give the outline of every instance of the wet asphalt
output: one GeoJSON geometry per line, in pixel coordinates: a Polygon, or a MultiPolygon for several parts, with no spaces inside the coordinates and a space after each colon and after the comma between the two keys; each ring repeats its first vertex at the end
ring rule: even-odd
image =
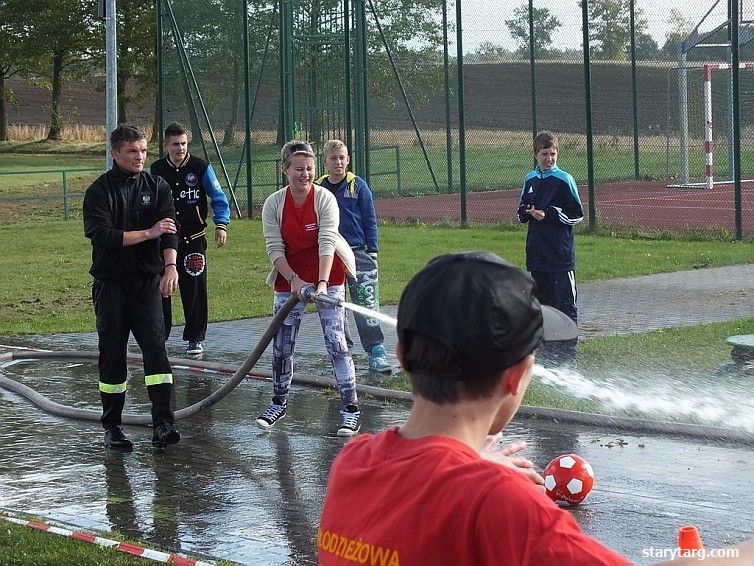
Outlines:
{"type": "MultiPolygon", "coordinates": [[[[5,512],[29,513],[76,528],[118,533],[156,548],[248,564],[316,564],[314,540],[330,463],[345,441],[332,435],[338,419],[339,402],[335,391],[294,384],[288,416],[271,432],[260,431],[252,421],[270,400],[270,382],[249,379],[216,406],[180,423],[181,443],[162,452],[151,448],[149,428],[126,427],[136,446],[131,454],[107,453],[102,447],[102,432],[98,424],[65,419],[45,413],[16,394],[0,389],[0,508],[5,512]]],[[[526,456],[541,470],[555,455],[571,452],[585,457],[595,469],[596,484],[585,504],[571,511],[584,530],[640,564],[650,564],[674,547],[678,526],[691,523],[699,527],[706,549],[716,548],[754,537],[754,446],[750,443],[622,431],[521,417],[507,428],[507,440],[527,440],[526,456]]],[[[583,338],[727,320],[754,316],[754,265],[579,284],[580,325],[583,338]]],[[[0,370],[5,376],[29,385],[57,402],[90,408],[99,407],[94,361],[16,361],[0,370]]],[[[240,364],[269,322],[268,318],[210,324],[203,360],[240,364]]],[[[298,372],[328,376],[329,371],[316,315],[306,315],[301,331],[296,362],[298,372]]],[[[181,408],[200,400],[227,380],[224,374],[176,369],[176,407],[181,408]]],[[[0,344],[56,350],[96,350],[96,335],[84,333],[49,336],[1,337],[0,344]]],[[[409,403],[364,396],[361,401],[364,431],[375,431],[405,419],[409,403]]],[[[127,411],[148,412],[148,405],[139,368],[131,370],[127,411]]],[[[358,345],[353,349],[360,383],[380,384],[380,378],[366,371],[366,356],[358,345]]],[[[167,343],[171,355],[180,356],[184,347],[178,326],[167,343]]],[[[386,326],[386,347],[394,363],[395,332],[386,326]]],[[[269,370],[269,351],[257,366],[269,370]]],[[[395,307],[385,307],[384,312],[395,315],[395,307]]]]}

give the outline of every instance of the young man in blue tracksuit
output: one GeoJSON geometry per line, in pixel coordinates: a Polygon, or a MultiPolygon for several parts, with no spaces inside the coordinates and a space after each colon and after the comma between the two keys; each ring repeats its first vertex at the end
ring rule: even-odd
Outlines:
{"type": "MultiPolygon", "coordinates": [[[[324,146],[325,166],[329,174],[316,179],[315,183],[329,189],[335,194],[340,212],[339,231],[354,251],[357,273],[355,278],[347,278],[347,285],[351,299],[355,303],[373,310],[379,310],[378,267],[377,263],[378,245],[377,219],[371,191],[366,182],[348,170],[350,159],[347,146],[341,140],[329,140],[324,146]]],[[[353,313],[362,346],[368,355],[369,368],[381,373],[391,373],[392,369],[386,358],[383,333],[377,319],[353,313]]]]}
{"type": "MultiPolygon", "coordinates": [[[[151,164],[150,172],[165,179],[171,187],[176,213],[176,221],[178,229],[178,256],[177,261],[180,293],[185,319],[183,340],[188,342],[186,354],[192,356],[201,356],[208,322],[207,278],[206,250],[207,246],[206,233],[209,197],[215,226],[214,239],[219,248],[227,242],[227,229],[230,219],[229,203],[218,181],[212,166],[201,159],[189,154],[187,146],[187,133],[184,127],[175,121],[166,126],[163,146],[167,153],[165,157],[151,164]]],[[[169,296],[163,303],[167,339],[172,325],[172,310],[169,296]]]]}
{"type": "Polygon", "coordinates": [[[537,285],[540,303],[558,308],[577,323],[577,308],[576,303],[574,226],[583,220],[584,212],[575,181],[571,175],[557,167],[558,139],[553,133],[545,131],[538,134],[534,141],[534,152],[537,164],[525,177],[521,193],[518,215],[521,223],[528,223],[526,246],[526,265],[537,285]]]}

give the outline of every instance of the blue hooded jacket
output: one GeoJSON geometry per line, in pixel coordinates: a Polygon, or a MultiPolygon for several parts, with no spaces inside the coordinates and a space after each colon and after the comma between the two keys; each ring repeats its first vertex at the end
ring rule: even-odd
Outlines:
{"type": "Polygon", "coordinates": [[[367,252],[376,254],[379,250],[378,241],[378,223],[371,190],[365,180],[351,172],[347,172],[346,177],[336,185],[329,182],[328,175],[324,175],[314,182],[328,189],[336,196],[339,207],[340,213],[339,231],[352,248],[365,247],[367,252]]]}

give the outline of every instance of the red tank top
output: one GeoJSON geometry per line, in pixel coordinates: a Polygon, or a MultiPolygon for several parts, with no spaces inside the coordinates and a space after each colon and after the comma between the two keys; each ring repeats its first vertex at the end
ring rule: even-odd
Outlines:
{"type": "MultiPolygon", "coordinates": [[[[314,197],[315,191],[312,187],[303,205],[298,208],[294,202],[290,187],[287,187],[282,215],[281,234],[286,247],[286,258],[290,266],[301,279],[316,285],[319,279],[319,226],[314,207],[314,197]]],[[[339,257],[335,255],[329,279],[329,285],[342,285],[345,280],[345,274],[342,262],[339,257]]],[[[290,283],[278,273],[273,290],[280,292],[290,292],[290,283]]]]}

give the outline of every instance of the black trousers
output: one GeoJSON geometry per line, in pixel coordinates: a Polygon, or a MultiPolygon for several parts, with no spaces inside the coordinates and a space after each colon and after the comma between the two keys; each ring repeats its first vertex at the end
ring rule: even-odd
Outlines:
{"type": "MultiPolygon", "coordinates": [[[[531,274],[537,285],[538,298],[541,304],[552,306],[569,316],[573,321],[577,323],[577,310],[576,301],[577,297],[574,271],[564,272],[550,272],[532,271],[531,274]]],[[[577,353],[576,347],[577,339],[571,340],[544,342],[537,351],[538,361],[547,367],[566,367],[575,365],[577,353]]]]}
{"type": "Polygon", "coordinates": [[[557,309],[569,316],[575,322],[577,322],[577,308],[576,304],[577,296],[574,271],[557,272],[532,271],[531,276],[536,281],[539,302],[544,305],[548,305],[557,309]]]}
{"type": "MultiPolygon", "coordinates": [[[[185,319],[185,325],[183,333],[183,341],[201,341],[205,339],[208,320],[207,273],[206,253],[207,245],[206,237],[202,236],[193,240],[180,239],[178,244],[176,265],[179,278],[180,295],[185,319]]],[[[165,322],[165,336],[169,337],[172,326],[172,311],[171,298],[163,299],[163,315],[165,322]]]]}
{"type": "Polygon", "coordinates": [[[129,333],[133,334],[142,352],[145,381],[152,406],[153,425],[174,421],[172,402],[172,372],[165,348],[164,322],[162,315],[162,302],[159,287],[160,275],[155,275],[134,280],[122,281],[111,281],[95,280],[93,287],[93,300],[98,333],[99,361],[99,386],[103,408],[102,422],[104,429],[120,424],[127,384],[127,349],[129,333]]]}

